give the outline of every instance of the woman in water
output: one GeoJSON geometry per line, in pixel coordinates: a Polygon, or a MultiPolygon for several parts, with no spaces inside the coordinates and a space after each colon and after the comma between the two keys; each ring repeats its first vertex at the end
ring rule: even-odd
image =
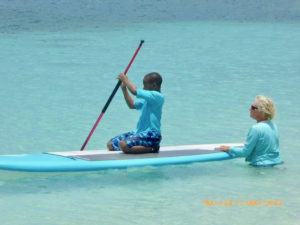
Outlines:
{"type": "Polygon", "coordinates": [[[279,137],[277,127],[272,121],[275,115],[275,107],[273,101],[269,98],[262,95],[258,95],[255,99],[249,110],[250,110],[250,116],[258,122],[250,128],[247,138],[246,143],[244,147],[238,147],[220,146],[219,150],[227,152],[231,155],[235,157],[245,157],[250,164],[254,166],[271,166],[282,163],[279,153],[279,137]]]}

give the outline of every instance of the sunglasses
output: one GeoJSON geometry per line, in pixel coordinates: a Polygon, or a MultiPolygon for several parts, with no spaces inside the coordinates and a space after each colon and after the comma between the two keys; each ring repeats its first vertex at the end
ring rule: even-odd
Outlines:
{"type": "Polygon", "coordinates": [[[251,105],[251,110],[257,110],[258,108],[258,107],[251,105]]]}

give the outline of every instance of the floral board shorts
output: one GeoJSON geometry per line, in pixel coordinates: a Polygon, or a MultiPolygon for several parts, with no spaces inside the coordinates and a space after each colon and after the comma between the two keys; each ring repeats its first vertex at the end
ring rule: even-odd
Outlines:
{"type": "Polygon", "coordinates": [[[148,131],[139,133],[131,132],[130,132],[122,134],[111,139],[110,141],[112,145],[115,150],[120,150],[119,146],[119,142],[121,141],[125,141],[128,147],[130,148],[134,146],[138,146],[153,147],[159,144],[162,138],[161,134],[157,132],[153,131],[148,131]]]}

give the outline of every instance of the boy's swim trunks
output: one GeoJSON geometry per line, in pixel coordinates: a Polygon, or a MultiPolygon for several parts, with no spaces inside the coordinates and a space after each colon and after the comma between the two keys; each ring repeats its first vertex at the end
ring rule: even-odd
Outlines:
{"type": "Polygon", "coordinates": [[[110,141],[112,145],[115,150],[120,150],[119,146],[119,142],[121,141],[125,141],[128,147],[130,148],[134,146],[138,146],[153,147],[159,145],[160,142],[162,138],[160,133],[153,131],[148,131],[139,133],[131,132],[130,132],[122,134],[111,139],[110,141]]]}

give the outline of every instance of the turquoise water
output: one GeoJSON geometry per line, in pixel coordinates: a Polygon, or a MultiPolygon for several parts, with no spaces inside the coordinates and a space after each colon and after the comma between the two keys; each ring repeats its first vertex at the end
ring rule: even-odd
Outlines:
{"type": "MultiPolygon", "coordinates": [[[[99,1],[81,1],[69,6],[70,1],[59,3],[57,16],[52,8],[54,1],[40,2],[35,9],[33,1],[4,1],[0,7],[2,14],[0,30],[0,125],[0,154],[14,154],[77,150],[81,147],[117,81],[116,76],[125,69],[141,39],[146,41],[127,75],[140,88],[143,76],[150,71],[160,71],[164,79],[162,90],[166,99],[162,122],[163,141],[161,146],[231,142],[243,142],[250,127],[255,121],[250,118],[248,109],[257,94],[271,95],[277,105],[277,116],[275,120],[280,132],[280,151],[285,164],[271,169],[260,169],[247,166],[243,159],[185,165],[137,168],[78,173],[31,173],[0,171],[0,216],[2,225],[21,224],[170,224],[299,224],[299,167],[300,64],[300,33],[297,6],[294,1],[285,1],[286,14],[278,7],[268,5],[266,1],[257,6],[249,5],[253,12],[257,7],[257,13],[242,14],[247,5],[243,0],[240,7],[232,3],[233,14],[229,9],[222,11],[222,6],[218,7],[217,16],[211,9],[213,2],[206,6],[209,12],[200,16],[196,13],[200,6],[197,1],[179,2],[171,6],[161,2],[157,11],[151,2],[123,3],[116,9],[117,1],[101,2],[112,11],[103,10],[99,1]],[[245,202],[250,201],[281,201],[282,206],[247,206],[245,202]],[[224,202],[211,206],[204,204],[206,200],[224,202]],[[269,13],[264,18],[261,7],[269,13]],[[233,201],[233,206],[224,206],[228,201],[233,201]],[[77,10],[83,5],[84,11],[77,10]],[[102,15],[96,14],[101,9],[102,15]],[[120,13],[125,4],[124,12],[120,13]]],[[[104,149],[109,138],[135,128],[139,114],[127,108],[122,95],[118,92],[88,144],[86,149],[104,149]]]]}

